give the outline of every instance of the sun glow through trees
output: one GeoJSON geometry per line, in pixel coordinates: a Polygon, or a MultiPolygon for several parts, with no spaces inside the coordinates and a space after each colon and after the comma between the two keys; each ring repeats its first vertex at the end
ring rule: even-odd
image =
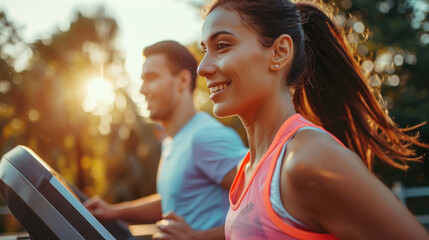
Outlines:
{"type": "Polygon", "coordinates": [[[98,116],[102,116],[108,113],[111,109],[115,100],[115,94],[114,89],[112,84],[102,78],[94,78],[87,83],[86,90],[86,98],[83,104],[84,111],[89,112],[93,114],[98,116]]]}

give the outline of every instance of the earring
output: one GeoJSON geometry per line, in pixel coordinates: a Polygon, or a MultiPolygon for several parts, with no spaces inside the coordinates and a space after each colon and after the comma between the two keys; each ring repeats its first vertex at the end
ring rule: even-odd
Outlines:
{"type": "Polygon", "coordinates": [[[276,68],[279,68],[279,65],[277,64],[273,66],[276,68]]]}

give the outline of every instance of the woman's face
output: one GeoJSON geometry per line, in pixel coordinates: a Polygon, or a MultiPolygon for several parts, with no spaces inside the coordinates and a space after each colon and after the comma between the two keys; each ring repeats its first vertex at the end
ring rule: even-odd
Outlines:
{"type": "Polygon", "coordinates": [[[259,40],[257,32],[246,25],[244,25],[238,13],[221,7],[217,7],[208,15],[203,25],[202,32],[202,39],[201,44],[204,51],[205,55],[198,68],[198,74],[206,79],[207,85],[210,89],[210,98],[214,105],[214,115],[221,117],[236,115],[243,116],[257,111],[265,103],[267,98],[272,92],[274,85],[270,68],[272,64],[271,60],[275,49],[263,47],[259,40]]]}

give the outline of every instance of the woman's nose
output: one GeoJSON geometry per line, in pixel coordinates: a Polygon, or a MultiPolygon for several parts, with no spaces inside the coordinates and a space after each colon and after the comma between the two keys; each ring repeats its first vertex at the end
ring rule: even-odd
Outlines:
{"type": "Polygon", "coordinates": [[[216,68],[211,58],[206,54],[201,61],[198,67],[197,72],[201,77],[208,78],[214,74],[216,70],[216,68]]]}

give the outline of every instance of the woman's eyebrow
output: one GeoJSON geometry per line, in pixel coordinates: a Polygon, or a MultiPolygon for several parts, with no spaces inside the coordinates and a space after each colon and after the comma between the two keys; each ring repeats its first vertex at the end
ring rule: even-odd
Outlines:
{"type": "MultiPolygon", "coordinates": [[[[209,37],[209,41],[212,41],[218,37],[218,36],[223,34],[234,35],[233,33],[226,31],[219,31],[217,32],[216,32],[209,37]]],[[[202,41],[200,42],[201,46],[205,46],[204,42],[202,41]]]]}

